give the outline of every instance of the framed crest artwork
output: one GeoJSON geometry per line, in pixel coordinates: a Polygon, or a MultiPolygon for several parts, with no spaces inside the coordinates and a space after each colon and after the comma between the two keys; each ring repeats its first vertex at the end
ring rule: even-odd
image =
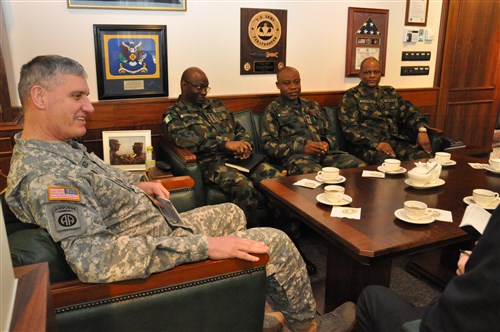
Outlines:
{"type": "Polygon", "coordinates": [[[360,66],[361,62],[366,58],[370,57],[374,57],[379,60],[381,67],[382,75],[385,75],[385,69],[388,29],[388,22],[389,10],[381,9],[371,9],[348,7],[348,14],[347,42],[346,53],[346,60],[345,77],[355,76],[359,76],[360,66]]]}
{"type": "Polygon", "coordinates": [[[146,162],[145,158],[146,154],[146,148],[151,145],[151,130],[130,130],[128,131],[103,131],[103,155],[105,163],[121,169],[132,171],[145,170],[146,168],[146,162]]]}
{"type": "Polygon", "coordinates": [[[118,1],[114,0],[68,0],[68,8],[88,8],[111,9],[124,9],[147,10],[163,10],[186,11],[186,0],[122,0],[118,1]]]}
{"type": "Polygon", "coordinates": [[[149,25],[145,26],[127,25],[94,25],[94,35],[98,93],[98,100],[129,98],[153,97],[168,96],[168,79],[166,42],[166,25],[149,25]]]}

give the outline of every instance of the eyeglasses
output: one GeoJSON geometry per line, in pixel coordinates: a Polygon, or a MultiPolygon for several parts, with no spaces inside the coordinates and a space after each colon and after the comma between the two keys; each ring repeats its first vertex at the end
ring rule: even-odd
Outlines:
{"type": "Polygon", "coordinates": [[[289,80],[278,82],[280,84],[286,87],[290,86],[293,82],[294,85],[300,85],[301,81],[300,79],[295,79],[297,80],[289,81],[289,80]]]}
{"type": "Polygon", "coordinates": [[[186,80],[183,80],[187,83],[196,89],[201,91],[205,90],[207,93],[212,89],[208,86],[202,86],[201,84],[197,85],[195,85],[192,83],[186,80]]]}

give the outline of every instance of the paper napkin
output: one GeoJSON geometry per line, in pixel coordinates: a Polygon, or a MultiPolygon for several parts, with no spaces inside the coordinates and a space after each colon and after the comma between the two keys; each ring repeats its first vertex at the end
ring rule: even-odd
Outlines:
{"type": "Polygon", "coordinates": [[[385,173],[381,172],[375,171],[364,170],[362,174],[362,177],[372,177],[381,178],[385,178],[385,173]]]}
{"type": "Polygon", "coordinates": [[[489,165],[490,164],[476,163],[469,163],[470,166],[475,169],[484,169],[485,167],[489,165]]]}
{"type": "Polygon", "coordinates": [[[302,179],[292,184],[295,185],[313,189],[321,185],[323,183],[314,180],[306,179],[302,179]]]}
{"type": "Polygon", "coordinates": [[[361,214],[361,208],[345,207],[333,207],[331,212],[331,216],[334,217],[346,218],[351,219],[358,219],[359,221],[361,214]]]}
{"type": "Polygon", "coordinates": [[[435,219],[438,220],[446,222],[453,222],[452,215],[451,211],[450,211],[439,209],[432,208],[431,210],[435,219]]]}

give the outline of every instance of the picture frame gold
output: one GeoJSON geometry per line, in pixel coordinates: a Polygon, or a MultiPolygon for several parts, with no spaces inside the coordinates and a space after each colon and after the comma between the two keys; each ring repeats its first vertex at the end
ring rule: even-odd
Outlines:
{"type": "Polygon", "coordinates": [[[381,9],[376,9],[349,7],[348,12],[347,42],[346,53],[346,58],[345,77],[358,76],[360,69],[360,64],[363,59],[369,57],[374,57],[379,60],[381,67],[382,75],[385,75],[385,68],[387,45],[389,10],[381,9]]]}
{"type": "Polygon", "coordinates": [[[412,26],[427,26],[427,20],[429,4],[429,0],[407,0],[405,18],[405,25],[412,26]]]}
{"type": "Polygon", "coordinates": [[[186,0],[150,0],[146,1],[136,0],[122,0],[116,1],[94,0],[67,0],[68,8],[85,9],[115,9],[138,10],[159,10],[182,11],[186,11],[186,0]]]}
{"type": "Polygon", "coordinates": [[[147,146],[151,146],[151,130],[129,130],[125,131],[102,131],[103,153],[103,159],[105,163],[123,170],[134,171],[145,171],[146,169],[145,155],[147,146]],[[142,152],[144,155],[144,162],[137,163],[136,160],[141,159],[136,157],[136,156],[132,147],[138,143],[142,143],[142,152]],[[117,150],[116,148],[116,143],[112,140],[116,140],[119,145],[117,150]]]}

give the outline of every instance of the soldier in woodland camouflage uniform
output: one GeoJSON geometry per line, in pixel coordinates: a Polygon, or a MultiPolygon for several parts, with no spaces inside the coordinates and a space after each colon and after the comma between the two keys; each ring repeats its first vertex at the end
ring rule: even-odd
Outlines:
{"type": "Polygon", "coordinates": [[[196,155],[204,179],[217,185],[221,191],[231,197],[231,201],[243,209],[251,226],[260,225],[255,218],[255,213],[260,201],[264,202],[265,198],[256,188],[261,181],[268,178],[284,177],[278,170],[265,162],[259,164],[247,175],[233,168],[225,166],[225,162],[239,155],[244,159],[252,154],[253,147],[250,136],[244,128],[224,106],[219,100],[209,100],[205,98],[209,88],[207,76],[201,69],[193,67],[185,70],[181,78],[181,94],[177,102],[168,109],[163,116],[163,129],[168,139],[177,146],[188,149],[196,155]]]}
{"type": "Polygon", "coordinates": [[[85,282],[105,282],[146,277],[152,273],[166,270],[178,265],[208,259],[238,258],[255,261],[254,253],[269,253],[267,292],[273,306],[282,312],[292,329],[299,331],[315,330],[315,303],[304,263],[289,238],[281,231],[269,228],[257,228],[246,230],[243,211],[231,203],[199,208],[182,214],[183,221],[180,225],[166,218],[158,206],[157,196],[168,198],[169,192],[159,183],[141,182],[139,176],[109,166],[71,138],[84,136],[86,119],[94,110],[88,98],[89,91],[83,67],[73,60],[53,55],[37,57],[22,67],[19,92],[25,114],[24,131],[15,135],[16,141],[9,174],[6,201],[19,219],[27,223],[34,223],[47,230],[55,242],[59,242],[73,271],[85,282]]]}
{"type": "Polygon", "coordinates": [[[339,118],[346,139],[351,145],[354,154],[360,158],[371,164],[382,164],[386,158],[396,158],[401,160],[427,158],[432,151],[427,131],[428,121],[412,103],[403,99],[391,86],[379,86],[381,73],[379,61],[374,58],[367,58],[362,62],[359,76],[361,80],[359,85],[348,90],[343,97],[339,118]]]}
{"type": "Polygon", "coordinates": [[[365,166],[364,162],[346,152],[338,150],[338,145],[333,131],[322,108],[317,102],[300,98],[301,88],[299,71],[291,67],[285,67],[278,72],[276,84],[281,93],[280,97],[269,105],[265,112],[262,128],[262,140],[265,152],[286,168],[290,175],[318,172],[324,166],[334,166],[340,168],[348,168],[365,166]]]}

